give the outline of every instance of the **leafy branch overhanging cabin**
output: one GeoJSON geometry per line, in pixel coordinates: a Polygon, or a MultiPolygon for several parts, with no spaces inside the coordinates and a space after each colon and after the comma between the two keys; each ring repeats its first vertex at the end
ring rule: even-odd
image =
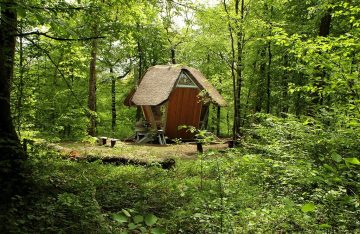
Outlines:
{"type": "MultiPolygon", "coordinates": [[[[193,68],[177,64],[173,65],[157,65],[149,68],[144,75],[135,92],[130,93],[123,103],[128,106],[137,106],[141,107],[145,121],[150,125],[149,130],[157,131],[171,139],[180,138],[184,140],[190,140],[194,138],[194,134],[184,129],[179,129],[179,126],[192,126],[198,129],[203,127],[208,115],[209,108],[209,104],[212,103],[218,106],[227,106],[226,101],[204,76],[201,72],[193,68]]],[[[137,141],[143,141],[146,136],[146,130],[141,128],[138,122],[136,128],[137,141]]],[[[163,137],[159,138],[160,143],[165,143],[163,137]]]]}

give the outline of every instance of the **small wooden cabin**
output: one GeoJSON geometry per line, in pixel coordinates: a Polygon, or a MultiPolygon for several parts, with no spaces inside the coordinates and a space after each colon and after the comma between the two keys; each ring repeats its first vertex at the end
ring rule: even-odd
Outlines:
{"type": "Polygon", "coordinates": [[[145,120],[150,124],[152,129],[159,129],[163,130],[166,136],[172,139],[176,138],[191,139],[195,136],[185,129],[178,129],[179,126],[185,125],[200,128],[207,117],[210,103],[220,106],[226,106],[226,102],[223,98],[204,76],[200,71],[186,66],[178,65],[158,65],[149,68],[143,77],[135,92],[130,93],[125,101],[125,105],[132,106],[141,106],[145,120]]]}

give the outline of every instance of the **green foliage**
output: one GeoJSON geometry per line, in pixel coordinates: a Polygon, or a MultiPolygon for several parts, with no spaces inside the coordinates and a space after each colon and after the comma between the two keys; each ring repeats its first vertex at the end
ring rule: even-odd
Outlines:
{"type": "Polygon", "coordinates": [[[308,212],[316,211],[314,210],[316,209],[314,204],[310,203],[307,203],[305,204],[301,207],[301,211],[305,213],[308,212]]]}
{"type": "MultiPolygon", "coordinates": [[[[0,214],[1,221],[0,231],[6,233],[261,233],[359,233],[360,145],[359,21],[360,9],[356,1],[327,1],[264,0],[245,1],[245,14],[243,18],[235,11],[235,1],[224,1],[229,11],[225,11],[223,2],[209,6],[183,1],[160,3],[153,1],[31,1],[17,1],[19,34],[36,30],[48,36],[76,41],[54,40],[36,33],[19,37],[17,50],[11,102],[16,130],[24,138],[45,138],[49,141],[74,140],[93,143],[95,139],[87,136],[88,117],[92,115],[97,117],[98,134],[119,138],[132,135],[135,111],[124,106],[122,102],[148,67],[170,61],[170,50],[175,50],[177,62],[198,67],[223,95],[230,105],[221,111],[221,132],[229,134],[234,113],[231,66],[236,65],[241,74],[240,113],[243,137],[242,148],[201,154],[196,160],[178,160],[176,169],[167,171],[154,167],[116,166],[68,161],[40,146],[30,147],[28,165],[33,183],[25,196],[13,196],[9,214],[0,214]],[[86,106],[91,40],[76,40],[93,36],[99,34],[97,73],[98,77],[97,112],[90,112],[86,106]],[[117,128],[111,129],[111,82],[129,69],[127,78],[116,79],[115,103],[117,111],[117,128]],[[327,14],[331,14],[330,33],[326,36],[319,36],[320,25],[327,14]],[[185,28],[177,27],[175,18],[186,15],[185,28]],[[99,30],[94,32],[94,22],[99,30]],[[235,38],[233,46],[228,42],[235,38]]],[[[195,133],[199,141],[207,143],[214,138],[205,131],[190,127],[189,131],[195,133]]],[[[210,108],[209,129],[214,129],[216,112],[210,108]]],[[[159,155],[148,155],[155,158],[159,155]]]]}
{"type": "Polygon", "coordinates": [[[184,129],[189,132],[193,134],[194,134],[196,140],[199,142],[207,144],[213,142],[215,137],[212,133],[205,130],[198,129],[193,126],[192,126],[183,125],[178,127],[179,130],[184,129]]]}
{"type": "Polygon", "coordinates": [[[153,228],[153,226],[157,223],[158,219],[154,214],[148,214],[144,216],[135,213],[134,210],[130,209],[129,210],[123,209],[121,213],[117,213],[112,215],[112,219],[119,223],[121,227],[116,232],[120,231],[120,233],[126,233],[130,232],[131,233],[135,232],[146,233],[158,234],[165,233],[162,228],[153,228]]]}
{"type": "Polygon", "coordinates": [[[246,129],[241,149],[229,149],[222,153],[211,151],[206,152],[196,160],[178,160],[175,170],[166,171],[156,167],[117,166],[67,161],[44,149],[35,147],[29,161],[33,174],[34,186],[26,197],[14,197],[11,214],[3,218],[9,221],[11,229],[17,232],[90,232],[117,233],[121,232],[166,233],[213,233],[320,232],[329,231],[341,233],[355,233],[359,225],[360,206],[359,199],[360,184],[358,156],[360,152],[357,132],[346,128],[342,131],[334,131],[322,123],[308,117],[298,119],[288,115],[287,120],[270,115],[258,114],[253,116],[254,124],[251,129],[246,129]]]}

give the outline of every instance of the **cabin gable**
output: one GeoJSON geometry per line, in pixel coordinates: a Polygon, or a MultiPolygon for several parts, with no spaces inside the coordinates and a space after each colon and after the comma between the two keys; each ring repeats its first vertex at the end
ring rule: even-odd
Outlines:
{"type": "Polygon", "coordinates": [[[176,87],[179,88],[199,88],[186,72],[182,71],[181,72],[176,83],[176,87]]]}

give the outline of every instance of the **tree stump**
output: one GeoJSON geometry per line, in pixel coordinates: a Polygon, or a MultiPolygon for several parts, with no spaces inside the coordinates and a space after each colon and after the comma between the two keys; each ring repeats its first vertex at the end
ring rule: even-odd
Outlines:
{"type": "Polygon", "coordinates": [[[199,153],[203,153],[203,147],[201,142],[197,142],[197,150],[199,153]]]}
{"type": "Polygon", "coordinates": [[[100,140],[101,138],[101,143],[102,145],[106,145],[107,141],[107,137],[101,137],[100,140]]]}
{"type": "Polygon", "coordinates": [[[111,148],[113,148],[115,146],[117,139],[111,139],[110,144],[111,142],[111,148]]]}
{"type": "Polygon", "coordinates": [[[228,147],[230,148],[234,148],[236,145],[236,141],[232,140],[228,141],[228,147]]]}

